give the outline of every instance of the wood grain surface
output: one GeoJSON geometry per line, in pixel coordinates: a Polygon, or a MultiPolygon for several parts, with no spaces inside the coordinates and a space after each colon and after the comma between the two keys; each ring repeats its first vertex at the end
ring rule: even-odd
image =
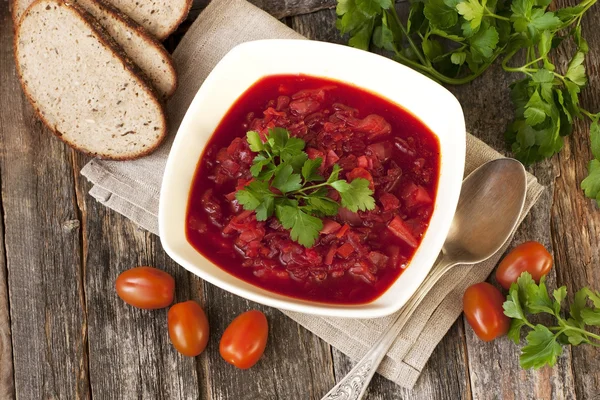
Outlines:
{"type": "MultiPolygon", "coordinates": [[[[57,140],[36,120],[18,85],[12,58],[12,24],[6,1],[0,5],[0,304],[0,399],[37,399],[41,398],[158,399],[318,399],[354,365],[347,357],[273,309],[254,304],[206,283],[186,272],[165,255],[158,238],[140,229],[128,220],[96,203],[87,193],[90,184],[78,172],[89,159],[73,151],[57,140]],[[180,356],[170,345],[166,327],[166,310],[144,311],[127,306],[114,295],[114,281],[120,272],[137,265],[152,265],[168,271],[177,279],[177,300],[196,299],[207,311],[212,333],[207,351],[195,359],[180,356]],[[239,371],[223,361],[218,354],[218,339],[230,320],[250,307],[264,310],[270,322],[269,344],[264,359],[251,370],[239,371]]],[[[403,389],[376,375],[366,397],[371,400],[406,399],[600,399],[600,350],[589,347],[566,348],[556,367],[524,372],[518,366],[519,349],[507,339],[482,343],[460,317],[437,347],[413,391],[403,389]]],[[[566,285],[571,294],[585,284],[600,291],[600,209],[582,195],[579,186],[591,157],[587,124],[578,124],[559,155],[530,169],[548,188],[518,231],[513,243],[537,239],[553,251],[556,266],[550,275],[550,285],[566,285]]],[[[461,102],[469,131],[499,151],[504,151],[503,131],[512,114],[507,85],[516,78],[494,64],[485,75],[469,85],[449,88],[461,102]]],[[[345,43],[335,28],[335,0],[250,0],[310,39],[345,43]]],[[[583,20],[584,31],[591,48],[586,62],[591,86],[583,92],[582,103],[587,110],[600,112],[600,11],[597,5],[583,20]]],[[[195,0],[190,18],[166,44],[170,49],[209,1],[195,0]]],[[[573,49],[566,47],[556,54],[555,62],[564,68],[573,49]]],[[[559,5],[574,4],[574,0],[556,0],[559,5]]],[[[406,12],[407,4],[397,4],[401,14],[406,12]]]]}

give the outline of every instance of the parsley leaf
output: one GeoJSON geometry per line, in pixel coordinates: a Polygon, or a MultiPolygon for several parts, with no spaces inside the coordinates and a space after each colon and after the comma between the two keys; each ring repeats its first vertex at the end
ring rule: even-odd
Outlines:
{"type": "Polygon", "coordinates": [[[455,25],[458,21],[458,14],[455,8],[449,6],[442,0],[430,0],[425,3],[423,12],[426,18],[435,26],[442,29],[449,28],[455,25]]]}
{"type": "Polygon", "coordinates": [[[306,182],[313,182],[323,181],[324,179],[318,172],[323,160],[320,158],[316,158],[314,159],[310,159],[306,160],[302,168],[302,176],[306,182]]]}
{"type": "Polygon", "coordinates": [[[600,160],[600,124],[599,122],[600,118],[600,114],[596,114],[596,120],[591,124],[590,129],[591,148],[593,156],[598,160],[600,160]]]}
{"type": "Polygon", "coordinates": [[[250,167],[250,171],[253,177],[258,177],[261,173],[262,172],[264,167],[268,166],[272,161],[270,158],[268,158],[261,154],[260,154],[255,157],[253,161],[253,165],[250,167]]]}
{"type": "Polygon", "coordinates": [[[556,336],[545,326],[538,324],[526,337],[528,344],[522,348],[522,353],[520,357],[520,366],[526,369],[531,368],[537,369],[545,365],[554,366],[558,357],[562,352],[562,347],[556,340],[556,336]]]}
{"type": "Polygon", "coordinates": [[[499,41],[499,35],[495,27],[491,26],[482,26],[482,28],[474,35],[469,40],[470,45],[471,47],[471,53],[475,59],[483,61],[491,58],[494,50],[496,48],[499,41]]]}
{"type": "Polygon", "coordinates": [[[478,0],[466,0],[456,5],[456,11],[463,16],[465,20],[470,21],[470,26],[473,31],[477,30],[481,24],[482,19],[484,15],[485,0],[482,5],[478,0]]]}
{"type": "Polygon", "coordinates": [[[581,183],[581,187],[584,191],[586,196],[590,198],[595,199],[600,205],[600,161],[596,159],[590,162],[588,168],[588,175],[581,183]]]}
{"type": "Polygon", "coordinates": [[[374,208],[375,204],[374,198],[372,196],[373,192],[369,187],[370,183],[368,180],[361,178],[357,178],[348,184],[346,181],[340,180],[331,183],[331,186],[335,188],[340,194],[341,198],[341,205],[349,210],[353,212],[370,210],[374,208]]]}
{"type": "Polygon", "coordinates": [[[263,150],[264,149],[264,145],[262,141],[259,133],[255,131],[248,131],[246,137],[247,135],[247,141],[249,144],[250,149],[254,152],[259,152],[263,150]]]}
{"type": "Polygon", "coordinates": [[[291,238],[306,247],[312,247],[320,231],[323,227],[323,223],[320,219],[310,215],[298,208],[285,205],[287,206],[278,206],[278,213],[279,219],[285,229],[291,229],[290,234],[291,238]]]}
{"type": "Polygon", "coordinates": [[[313,212],[317,212],[326,216],[333,216],[337,215],[339,208],[339,204],[333,200],[327,197],[310,197],[307,201],[310,210],[313,210],[313,212]]]}
{"type": "Polygon", "coordinates": [[[291,165],[283,165],[276,173],[273,181],[272,186],[280,190],[284,194],[292,191],[300,189],[302,186],[301,182],[301,178],[299,174],[294,174],[293,169],[291,165]]]}
{"type": "Polygon", "coordinates": [[[266,197],[272,197],[273,193],[270,191],[268,183],[263,181],[257,181],[255,180],[250,183],[242,190],[236,192],[236,198],[239,203],[243,206],[245,210],[254,210],[263,202],[266,197]]]}
{"type": "Polygon", "coordinates": [[[579,86],[584,86],[587,82],[586,74],[585,69],[583,62],[585,57],[582,51],[576,53],[570,62],[565,77],[574,83],[579,86]]]}

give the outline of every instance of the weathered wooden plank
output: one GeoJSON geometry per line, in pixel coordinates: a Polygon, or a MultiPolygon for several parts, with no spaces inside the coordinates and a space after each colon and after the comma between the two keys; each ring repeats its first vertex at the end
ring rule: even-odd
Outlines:
{"type": "MultiPolygon", "coordinates": [[[[590,157],[587,125],[575,130],[562,153],[550,161],[546,161],[535,166],[532,171],[547,189],[519,230],[513,242],[517,244],[527,240],[538,240],[549,249],[553,248],[557,267],[550,273],[549,287],[565,284],[572,291],[586,284],[594,286],[600,276],[597,271],[600,257],[600,216],[591,201],[585,199],[578,187],[590,157]]],[[[467,327],[467,342],[474,398],[567,398],[592,398],[597,395],[600,378],[598,371],[600,352],[590,347],[567,349],[554,369],[545,368],[537,372],[521,371],[518,363],[519,349],[506,339],[489,344],[479,341],[467,327]],[[517,380],[513,371],[519,371],[517,380]]],[[[508,83],[517,78],[512,74],[504,74],[496,64],[488,73],[471,85],[451,89],[460,100],[466,115],[468,130],[500,151],[503,147],[502,132],[512,116],[512,108],[508,95],[508,83]]],[[[600,83],[598,76],[599,55],[598,32],[588,28],[586,33],[591,46],[588,64],[592,78],[591,87],[599,88],[600,83]]],[[[598,89],[586,91],[586,103],[599,108],[598,89]]],[[[590,13],[583,26],[592,26],[600,20],[598,14],[590,13]]],[[[568,55],[560,52],[556,60],[559,64],[566,65],[568,55]]]]}
{"type": "MultiPolygon", "coordinates": [[[[336,0],[248,0],[253,4],[264,10],[279,19],[280,18],[291,16],[305,14],[329,8],[334,8],[336,4],[336,0]]],[[[211,0],[194,0],[189,15],[188,20],[194,20],[197,16],[208,4],[211,0]]]]}
{"type": "Polygon", "coordinates": [[[207,309],[211,330],[211,338],[207,349],[209,360],[211,398],[216,399],[262,400],[313,399],[317,400],[333,386],[333,365],[328,345],[275,309],[263,306],[241,298],[207,283],[207,309]],[[219,355],[219,340],[226,327],[237,315],[251,309],[258,309],[265,313],[269,322],[269,333],[268,344],[262,359],[253,367],[247,370],[240,370],[226,363],[219,355]]]}
{"type": "MultiPolygon", "coordinates": [[[[77,197],[82,217],[83,239],[85,299],[88,318],[87,324],[91,389],[92,397],[105,399],[128,398],[176,399],[209,398],[200,395],[206,382],[201,372],[199,378],[195,359],[182,356],[173,348],[168,337],[167,320],[167,309],[157,310],[140,310],[126,304],[117,297],[115,290],[115,281],[120,272],[141,265],[155,266],[172,274],[176,280],[176,301],[199,299],[201,295],[185,270],[173,262],[164,252],[157,237],[141,229],[124,217],[104,207],[87,194],[90,184],[79,175],[77,181],[77,197]]],[[[77,172],[90,159],[77,153],[74,158],[74,167],[77,172]]],[[[202,355],[198,362],[207,356],[202,355]]]]}
{"type": "MultiPolygon", "coordinates": [[[[415,387],[411,390],[404,389],[379,375],[375,375],[370,385],[365,400],[399,400],[404,399],[417,400],[421,399],[428,400],[471,399],[471,391],[468,372],[466,368],[466,358],[464,336],[462,321],[458,320],[450,329],[444,338],[436,348],[421,375],[415,387]]],[[[355,363],[342,353],[333,349],[336,380],[341,380],[350,370],[355,363]]]]}
{"type": "MultiPolygon", "coordinates": [[[[14,383],[11,334],[7,280],[7,276],[6,261],[4,247],[4,235],[3,212],[1,193],[2,182],[0,178],[0,399],[10,399],[14,398],[14,383]]],[[[0,119],[0,130],[6,129],[2,125],[2,119],[0,119]]]]}
{"type": "MultiPolygon", "coordinates": [[[[592,159],[589,135],[589,122],[577,124],[571,137],[567,138],[564,149],[553,161],[555,180],[555,187],[551,212],[551,229],[558,283],[567,286],[571,301],[574,293],[583,286],[589,286],[596,290],[600,290],[600,210],[597,205],[584,197],[579,187],[581,181],[587,174],[588,161],[592,159]]],[[[589,76],[589,87],[582,92],[581,106],[592,112],[600,112],[600,31],[596,28],[600,23],[600,12],[597,4],[586,15],[582,22],[583,34],[589,42],[589,52],[586,57],[586,66],[589,76]]],[[[600,349],[589,346],[572,347],[574,384],[577,397],[583,399],[594,399],[600,397],[600,349]]],[[[559,66],[564,72],[568,61],[575,50],[570,42],[559,48],[559,66]]],[[[557,5],[563,6],[576,4],[574,0],[557,0],[557,5]]]]}
{"type": "Polygon", "coordinates": [[[13,343],[15,391],[18,398],[85,398],[89,395],[85,330],[86,320],[83,302],[81,258],[79,235],[79,224],[73,189],[73,174],[69,161],[71,151],[37,122],[32,109],[21,94],[12,59],[12,21],[7,7],[1,7],[0,12],[1,45],[0,62],[1,83],[0,106],[0,167],[4,221],[4,233],[13,343]]]}
{"type": "MultiPolygon", "coordinates": [[[[570,357],[566,354],[555,369],[547,369],[537,372],[520,370],[518,359],[520,350],[505,337],[490,343],[484,343],[477,338],[470,327],[465,326],[467,349],[472,388],[474,398],[481,399],[504,397],[517,399],[528,398],[546,398],[551,395],[555,398],[573,398],[573,393],[570,386],[572,382],[570,357]],[[515,371],[518,371],[519,378],[515,380],[515,371]]],[[[500,152],[507,153],[503,133],[513,114],[512,105],[509,98],[509,83],[519,77],[514,74],[505,73],[497,62],[481,77],[470,84],[449,88],[460,101],[465,114],[467,130],[500,152]]],[[[527,240],[538,240],[551,250],[549,218],[552,192],[552,176],[550,162],[543,162],[532,170],[543,185],[550,185],[516,233],[513,243],[518,244],[527,240]]],[[[552,275],[549,285],[554,283],[552,275]]]]}

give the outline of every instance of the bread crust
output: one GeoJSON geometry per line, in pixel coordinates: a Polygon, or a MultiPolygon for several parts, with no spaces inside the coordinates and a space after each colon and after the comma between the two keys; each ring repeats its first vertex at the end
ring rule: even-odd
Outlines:
{"type": "Polygon", "coordinates": [[[174,25],[161,40],[164,40],[174,32],[175,32],[180,25],[186,20],[188,16],[192,6],[193,0],[187,0],[185,10],[181,17],[176,21],[174,25]]]}
{"type": "Polygon", "coordinates": [[[15,57],[16,71],[25,95],[33,107],[39,119],[62,141],[74,149],[91,156],[113,160],[131,160],[139,158],[149,154],[156,150],[166,137],[168,126],[166,115],[164,109],[163,104],[152,85],[148,81],[147,77],[143,73],[129,58],[121,48],[95,19],[80,6],[60,0],[35,0],[27,9],[23,14],[19,23],[15,29],[15,33],[13,37],[13,50],[15,57]],[[23,77],[20,64],[17,62],[19,53],[17,44],[21,26],[21,22],[36,4],[43,1],[54,2],[57,6],[71,8],[74,12],[74,16],[80,18],[89,28],[95,35],[100,43],[112,53],[132,75],[135,80],[137,80],[141,88],[150,94],[150,98],[154,101],[160,111],[160,117],[163,128],[159,135],[159,137],[153,145],[137,153],[126,156],[112,156],[108,154],[103,154],[95,153],[74,144],[64,138],[62,133],[57,128],[50,125],[50,124],[42,114],[37,103],[28,89],[23,77]]]}
{"type": "MultiPolygon", "coordinates": [[[[161,54],[168,62],[167,68],[169,69],[171,74],[174,78],[175,83],[173,87],[166,95],[167,100],[173,95],[178,86],[178,77],[176,69],[171,56],[160,42],[142,26],[136,22],[123,12],[111,4],[104,0],[88,0],[99,4],[102,7],[108,12],[112,14],[115,18],[121,21],[131,29],[136,31],[148,44],[158,49],[161,54]]],[[[189,0],[191,7],[191,0],[189,0]]]]}

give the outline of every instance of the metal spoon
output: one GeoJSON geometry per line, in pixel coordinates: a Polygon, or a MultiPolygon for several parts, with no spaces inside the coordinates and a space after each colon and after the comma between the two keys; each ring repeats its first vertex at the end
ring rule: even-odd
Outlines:
{"type": "Polygon", "coordinates": [[[439,259],[419,288],[404,306],[396,319],[358,363],[322,400],[361,400],[370,381],[381,361],[399,334],[401,330],[426,295],[440,279],[444,275],[453,267],[460,264],[475,264],[487,260],[500,249],[510,236],[516,226],[524,204],[526,193],[526,176],[524,167],[516,160],[505,158],[491,161],[481,166],[469,175],[463,182],[457,209],[439,259]]]}

